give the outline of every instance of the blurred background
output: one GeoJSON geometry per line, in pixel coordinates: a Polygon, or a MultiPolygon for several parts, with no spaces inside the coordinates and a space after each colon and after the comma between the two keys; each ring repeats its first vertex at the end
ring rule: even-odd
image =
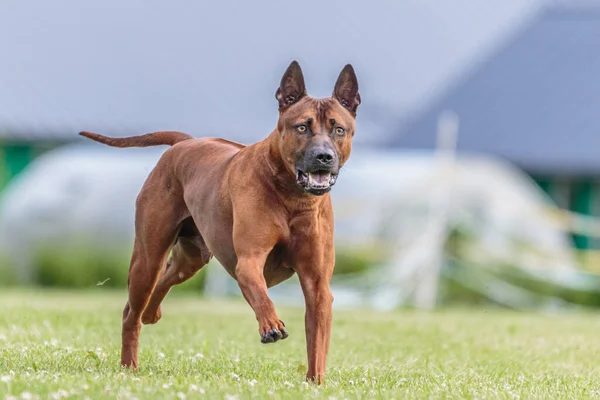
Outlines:
{"type": "MultiPolygon", "coordinates": [[[[359,79],[362,102],[358,112],[355,149],[332,194],[336,216],[337,264],[332,285],[337,307],[359,306],[387,309],[408,306],[426,309],[451,305],[494,305],[519,309],[550,310],[600,306],[600,0],[379,1],[213,2],[136,0],[72,1],[1,1],[0,7],[0,284],[44,287],[125,289],[133,234],[134,201],[139,189],[165,148],[114,149],[80,139],[76,133],[84,129],[115,136],[135,135],[158,130],[181,130],[199,137],[223,137],[249,144],[269,135],[277,121],[277,105],[274,94],[284,70],[293,58],[300,61],[311,96],[330,96],[337,75],[346,63],[353,63],[359,79]]],[[[197,276],[174,292],[194,291],[209,296],[239,296],[238,287],[214,261],[197,276]]],[[[294,278],[270,291],[275,300],[292,304],[304,303],[294,278]]]]}

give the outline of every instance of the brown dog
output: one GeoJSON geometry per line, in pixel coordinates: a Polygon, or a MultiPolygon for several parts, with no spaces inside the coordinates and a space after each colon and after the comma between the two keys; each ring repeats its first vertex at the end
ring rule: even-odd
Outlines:
{"type": "Polygon", "coordinates": [[[247,146],[221,139],[196,139],[186,133],[167,131],[126,138],[111,138],[88,132],[79,134],[114,147],[139,147],[171,144],[147,179],[136,201],[135,240],[128,281],[129,299],[123,313],[121,364],[137,369],[139,336],[142,324],[156,323],[161,317],[161,303],[171,287],[189,279],[215,256],[237,282],[245,298],[255,312],[262,343],[275,342],[288,336],[266,289],[298,274],[305,298],[306,310],[305,323],[308,358],[307,380],[323,382],[330,339],[333,299],[330,289],[330,280],[334,269],[333,214],[329,192],[336,180],[340,169],[350,155],[357,107],[360,103],[357,80],[352,65],[346,65],[339,76],[331,98],[315,99],[307,96],[303,75],[298,63],[294,60],[286,70],[276,94],[279,105],[279,118],[276,129],[263,141],[247,146]]]}

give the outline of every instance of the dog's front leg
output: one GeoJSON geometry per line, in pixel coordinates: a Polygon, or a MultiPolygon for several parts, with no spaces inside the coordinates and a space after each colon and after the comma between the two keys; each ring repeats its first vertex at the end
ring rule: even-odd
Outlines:
{"type": "Polygon", "coordinates": [[[305,299],[306,308],[305,319],[305,323],[308,363],[308,369],[306,379],[310,381],[316,381],[319,385],[323,382],[326,370],[326,360],[329,348],[332,319],[332,307],[333,297],[330,290],[329,281],[329,277],[318,274],[305,274],[299,273],[300,280],[305,299]]]}
{"type": "Polygon", "coordinates": [[[236,277],[240,288],[245,298],[254,311],[259,325],[259,331],[262,343],[271,343],[289,337],[284,324],[277,316],[274,305],[268,296],[267,285],[264,276],[263,270],[267,255],[247,257],[242,256],[238,260],[236,271],[236,277]]]}
{"type": "Polygon", "coordinates": [[[326,369],[326,360],[329,348],[332,322],[332,310],[333,296],[330,289],[330,283],[334,268],[335,260],[335,253],[333,237],[333,217],[330,205],[321,211],[321,218],[309,218],[298,220],[293,228],[298,232],[297,245],[294,249],[294,268],[299,278],[305,300],[305,325],[307,349],[308,367],[306,379],[320,384],[324,381],[326,369]]]}

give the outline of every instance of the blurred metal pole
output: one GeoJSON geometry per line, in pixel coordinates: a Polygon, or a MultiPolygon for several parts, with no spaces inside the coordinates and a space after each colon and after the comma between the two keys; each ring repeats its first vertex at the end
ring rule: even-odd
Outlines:
{"type": "Polygon", "coordinates": [[[453,173],[459,125],[459,118],[457,114],[451,111],[445,111],[440,114],[438,121],[437,144],[437,166],[435,184],[437,185],[430,200],[430,214],[428,230],[431,240],[430,255],[422,267],[415,294],[415,307],[422,309],[433,309],[436,305],[441,267],[444,260],[444,247],[447,234],[447,229],[453,184],[453,173]]]}

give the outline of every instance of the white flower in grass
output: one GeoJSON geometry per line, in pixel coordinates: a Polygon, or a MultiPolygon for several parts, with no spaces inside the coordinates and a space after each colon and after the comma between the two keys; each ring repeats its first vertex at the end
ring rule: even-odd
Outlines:
{"type": "Polygon", "coordinates": [[[349,380],[349,384],[352,385],[354,385],[354,381],[353,380],[349,380]]]}
{"type": "Polygon", "coordinates": [[[87,384],[83,384],[82,387],[83,390],[87,390],[89,389],[89,385],[87,384]]]}
{"type": "Polygon", "coordinates": [[[158,355],[159,358],[165,358],[165,354],[161,352],[159,352],[158,355]]]}
{"type": "Polygon", "coordinates": [[[237,395],[232,395],[226,394],[225,396],[225,400],[236,400],[238,399],[237,395]]]}
{"type": "Polygon", "coordinates": [[[199,393],[204,394],[205,392],[206,391],[202,388],[200,388],[199,391],[199,393]]]}
{"type": "Polygon", "coordinates": [[[22,392],[20,396],[21,399],[26,400],[30,400],[34,399],[34,395],[32,393],[28,392],[22,392]]]}
{"type": "Polygon", "coordinates": [[[66,391],[61,389],[56,392],[51,393],[50,396],[53,400],[60,400],[61,398],[65,398],[69,396],[69,393],[66,391]]]}
{"type": "Polygon", "coordinates": [[[401,378],[401,379],[397,381],[396,386],[397,387],[398,387],[402,386],[408,382],[408,380],[404,378],[401,378]]]}
{"type": "Polygon", "coordinates": [[[194,384],[190,384],[189,389],[191,391],[197,391],[199,390],[198,386],[194,384]]]}
{"type": "Polygon", "coordinates": [[[182,400],[185,400],[186,399],[186,395],[185,394],[181,392],[177,392],[177,397],[182,400]]]}
{"type": "Polygon", "coordinates": [[[103,352],[101,348],[98,348],[94,351],[93,351],[99,359],[104,360],[107,358],[107,353],[103,352]]]}
{"type": "Polygon", "coordinates": [[[136,381],[136,382],[141,380],[141,379],[137,377],[133,377],[132,380],[132,381],[136,381]]]}
{"type": "Polygon", "coordinates": [[[233,372],[232,373],[231,371],[230,376],[233,378],[238,381],[240,380],[240,376],[233,372]]]}
{"type": "Polygon", "coordinates": [[[254,387],[257,382],[255,379],[253,379],[247,383],[249,384],[249,385],[253,387],[254,387]]]}
{"type": "Polygon", "coordinates": [[[184,351],[183,350],[179,350],[178,349],[177,354],[182,355],[180,354],[184,354],[184,351]]]}
{"type": "Polygon", "coordinates": [[[163,387],[161,388],[168,389],[172,386],[172,383],[166,383],[161,386],[163,387]]]}
{"type": "Polygon", "coordinates": [[[295,386],[291,383],[287,381],[285,381],[284,384],[286,387],[291,388],[295,386]]]}
{"type": "Polygon", "coordinates": [[[0,381],[4,382],[5,383],[9,383],[12,379],[13,378],[9,375],[5,375],[1,377],[0,376],[0,381]]]}
{"type": "Polygon", "coordinates": [[[309,386],[308,382],[304,381],[306,382],[302,382],[300,386],[303,389],[308,389],[309,387],[309,386]]]}

